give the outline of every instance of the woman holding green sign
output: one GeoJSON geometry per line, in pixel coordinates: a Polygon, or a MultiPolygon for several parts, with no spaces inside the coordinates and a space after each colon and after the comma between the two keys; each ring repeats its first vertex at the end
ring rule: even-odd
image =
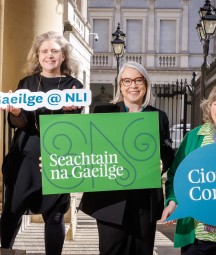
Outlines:
{"type": "MultiPolygon", "coordinates": [[[[74,106],[68,106],[58,110],[50,110],[44,107],[38,109],[34,111],[28,111],[8,105],[7,109],[9,125],[17,129],[14,138],[12,147],[9,153],[4,160],[3,165],[3,174],[6,187],[6,193],[5,202],[1,218],[1,248],[12,248],[17,234],[21,225],[23,214],[30,212],[36,214],[42,214],[45,224],[45,251],[46,255],[60,255],[62,251],[65,235],[64,215],[70,207],[70,194],[52,195],[42,195],[42,188],[41,175],[39,167],[40,143],[39,116],[43,114],[81,113],[81,110],[74,106]]],[[[55,89],[59,90],[75,88],[79,89],[84,87],[81,83],[70,75],[76,70],[77,66],[73,59],[70,43],[61,35],[55,32],[48,32],[36,37],[28,54],[26,71],[28,75],[19,82],[18,89],[27,89],[33,92],[41,91],[46,92],[55,89]]]]}
{"type": "MultiPolygon", "coordinates": [[[[181,163],[190,153],[203,146],[215,143],[216,141],[216,87],[214,87],[206,100],[201,103],[204,124],[192,130],[186,135],[181,144],[178,150],[174,161],[172,166],[168,172],[168,178],[166,184],[166,207],[164,210],[161,221],[165,221],[174,211],[178,203],[174,191],[173,183],[177,168],[178,168],[181,163]]],[[[181,247],[181,255],[216,255],[216,226],[212,226],[204,223],[192,217],[183,217],[185,218],[178,219],[175,234],[174,247],[181,247]]],[[[165,224],[172,224],[174,223],[173,219],[164,223],[165,224]]],[[[197,169],[192,171],[199,171],[197,169]]],[[[198,182],[196,177],[196,183],[198,182]]],[[[212,210],[216,210],[213,207],[212,210]]]]}
{"type": "MultiPolygon", "coordinates": [[[[89,192],[84,194],[79,208],[85,213],[95,218],[97,221],[99,236],[99,245],[100,255],[152,255],[153,253],[156,225],[156,221],[160,219],[164,204],[162,188],[156,189],[130,190],[119,191],[89,192]]],[[[108,105],[98,106],[94,109],[94,113],[143,112],[159,112],[159,118],[160,146],[161,155],[161,159],[163,163],[163,170],[166,171],[172,163],[173,153],[169,131],[169,125],[167,115],[163,112],[151,106],[152,99],[151,88],[148,74],[143,66],[135,62],[128,62],[122,66],[118,76],[118,86],[116,96],[111,104],[108,105]]]]}

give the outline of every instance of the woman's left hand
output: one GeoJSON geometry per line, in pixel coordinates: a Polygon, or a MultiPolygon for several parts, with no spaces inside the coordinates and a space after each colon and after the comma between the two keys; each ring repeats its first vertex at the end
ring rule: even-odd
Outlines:
{"type": "MultiPolygon", "coordinates": [[[[73,106],[65,106],[62,108],[64,112],[65,111],[71,111],[83,108],[81,106],[77,106],[71,105],[73,106]]],[[[76,89],[76,86],[73,86],[72,89],[76,89]]]]}
{"type": "Polygon", "coordinates": [[[42,172],[42,158],[40,156],[39,159],[40,163],[39,164],[40,172],[42,172]]]}
{"type": "Polygon", "coordinates": [[[165,221],[173,212],[176,208],[176,203],[174,201],[170,201],[168,205],[163,211],[161,219],[161,222],[166,225],[170,225],[177,222],[175,221],[177,220],[165,221]]]}
{"type": "Polygon", "coordinates": [[[65,111],[70,111],[74,110],[81,109],[81,106],[77,106],[71,105],[73,106],[64,106],[62,109],[65,111]]]}
{"type": "MultiPolygon", "coordinates": [[[[11,105],[7,105],[7,106],[6,110],[5,108],[6,112],[10,112],[12,115],[16,116],[16,117],[20,115],[21,111],[21,109],[19,108],[17,108],[11,105]]],[[[12,89],[11,91],[10,89],[8,93],[12,93],[12,89]]],[[[2,108],[1,109],[2,111],[2,108]]]]}
{"type": "Polygon", "coordinates": [[[160,161],[160,168],[161,174],[163,171],[163,163],[161,159],[160,161]]]}

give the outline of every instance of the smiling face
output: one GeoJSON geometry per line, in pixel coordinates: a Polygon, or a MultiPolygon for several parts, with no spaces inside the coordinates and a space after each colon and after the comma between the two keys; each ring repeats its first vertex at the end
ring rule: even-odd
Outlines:
{"type": "Polygon", "coordinates": [[[216,126],[216,101],[214,101],[211,105],[210,110],[212,119],[214,122],[216,126]]]}
{"type": "Polygon", "coordinates": [[[128,106],[132,104],[136,104],[141,107],[142,103],[143,103],[143,99],[146,94],[147,91],[145,81],[143,78],[143,75],[137,70],[133,68],[128,67],[123,71],[122,75],[121,80],[123,80],[126,78],[128,78],[134,80],[134,79],[139,78],[143,79],[142,83],[138,85],[133,80],[132,82],[130,86],[125,86],[123,81],[121,81],[121,90],[125,104],[126,105],[128,106]]]}
{"type": "Polygon", "coordinates": [[[59,44],[52,40],[47,40],[49,41],[44,41],[41,45],[39,49],[39,61],[42,68],[42,73],[43,75],[48,77],[51,76],[59,76],[61,75],[61,71],[60,69],[61,65],[65,58],[63,53],[62,52],[61,47],[59,44]]]}

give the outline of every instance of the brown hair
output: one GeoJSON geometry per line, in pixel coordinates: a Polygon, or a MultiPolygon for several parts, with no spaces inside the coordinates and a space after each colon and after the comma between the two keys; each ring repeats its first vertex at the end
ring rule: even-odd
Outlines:
{"type": "Polygon", "coordinates": [[[44,41],[52,40],[59,44],[63,53],[65,58],[61,66],[61,73],[64,75],[68,76],[72,75],[76,76],[78,69],[78,64],[73,55],[72,54],[72,46],[62,35],[58,33],[53,31],[50,31],[45,33],[35,37],[35,38],[32,45],[27,57],[27,61],[26,65],[25,70],[24,70],[27,75],[31,75],[42,71],[41,64],[40,66],[38,53],[41,45],[44,41]]]}
{"type": "Polygon", "coordinates": [[[204,122],[208,122],[215,125],[216,123],[215,124],[211,116],[211,107],[212,103],[216,101],[216,86],[214,86],[209,95],[207,99],[205,99],[201,102],[200,106],[203,112],[203,120],[204,122]]]}

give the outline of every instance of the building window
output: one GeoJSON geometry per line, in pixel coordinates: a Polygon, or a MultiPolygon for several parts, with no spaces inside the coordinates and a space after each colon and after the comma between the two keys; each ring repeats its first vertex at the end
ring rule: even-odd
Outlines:
{"type": "Polygon", "coordinates": [[[160,23],[160,37],[159,52],[162,53],[176,53],[176,21],[174,20],[161,20],[160,23]]]}
{"type": "Polygon", "coordinates": [[[143,26],[142,28],[143,20],[129,19],[126,21],[126,49],[127,53],[138,53],[142,52],[142,34],[143,26]]]}
{"type": "Polygon", "coordinates": [[[93,22],[93,32],[98,34],[99,38],[98,42],[93,39],[93,48],[95,53],[98,52],[102,53],[103,52],[109,52],[109,46],[110,42],[109,33],[109,20],[107,19],[94,19],[93,22]]]}

